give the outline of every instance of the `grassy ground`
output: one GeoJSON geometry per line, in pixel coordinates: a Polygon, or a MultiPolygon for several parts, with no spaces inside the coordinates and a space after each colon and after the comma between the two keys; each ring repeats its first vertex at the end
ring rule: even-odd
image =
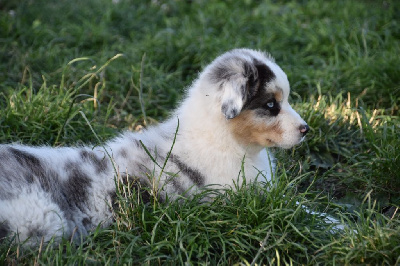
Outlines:
{"type": "Polygon", "coordinates": [[[29,249],[3,242],[0,246],[0,264],[87,264],[135,264],[139,263],[154,264],[236,264],[300,263],[305,264],[400,264],[400,130],[399,113],[400,91],[400,4],[396,1],[147,1],[113,1],[107,0],[65,1],[24,0],[0,2],[0,143],[19,142],[30,144],[46,144],[55,146],[98,142],[82,115],[86,115],[101,141],[110,138],[122,130],[150,124],[165,118],[181,97],[183,90],[204,66],[220,53],[236,47],[246,47],[270,51],[288,75],[292,88],[292,103],[312,128],[305,144],[288,151],[276,150],[279,168],[275,185],[267,193],[263,184],[226,191],[208,191],[179,205],[175,202],[143,204],[128,187],[120,187],[120,201],[115,223],[109,229],[97,229],[79,247],[66,240],[60,245],[29,249]],[[321,217],[309,215],[296,201],[312,209],[327,211],[350,225],[344,231],[334,231],[321,217]],[[199,203],[209,193],[218,195],[213,203],[199,203]],[[139,96],[140,87],[143,91],[141,106],[139,96]]]}

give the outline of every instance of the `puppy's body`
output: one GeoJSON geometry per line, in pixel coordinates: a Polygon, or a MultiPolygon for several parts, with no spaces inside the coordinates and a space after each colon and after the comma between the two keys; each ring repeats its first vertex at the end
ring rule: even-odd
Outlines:
{"type": "Polygon", "coordinates": [[[297,145],[308,131],[308,126],[288,104],[289,84],[285,74],[274,62],[271,57],[263,53],[246,49],[237,49],[226,53],[214,60],[201,74],[188,90],[186,97],[176,111],[166,122],[146,130],[142,133],[126,133],[107,143],[104,148],[97,147],[93,149],[89,147],[66,148],[33,147],[14,145],[0,145],[0,238],[17,231],[20,240],[28,239],[29,243],[34,243],[42,238],[47,241],[53,237],[69,236],[76,230],[75,237],[86,234],[100,223],[109,224],[112,219],[112,199],[115,194],[115,178],[133,177],[143,186],[158,187],[160,197],[194,193],[197,189],[207,185],[232,185],[234,181],[243,182],[238,177],[243,163],[247,182],[258,180],[269,181],[273,171],[272,157],[265,148],[273,146],[287,148],[297,145]],[[152,178],[161,176],[159,181],[152,178]],[[160,171],[166,160],[165,168],[160,171]]]}

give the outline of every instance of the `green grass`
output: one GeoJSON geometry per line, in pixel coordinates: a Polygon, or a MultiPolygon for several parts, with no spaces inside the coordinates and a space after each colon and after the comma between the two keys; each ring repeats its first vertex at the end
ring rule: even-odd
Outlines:
{"type": "Polygon", "coordinates": [[[145,204],[139,200],[135,191],[121,184],[116,221],[110,228],[96,230],[77,247],[66,240],[59,245],[28,249],[5,242],[0,245],[0,264],[124,264],[233,264],[237,263],[252,264],[400,264],[400,131],[399,112],[400,90],[400,4],[396,1],[151,1],[145,2],[120,0],[117,4],[107,0],[65,1],[23,1],[0,2],[0,143],[21,142],[27,144],[60,146],[98,142],[82,114],[86,116],[102,141],[108,139],[125,129],[132,129],[164,119],[178,103],[184,89],[215,56],[231,48],[246,47],[270,51],[288,75],[292,89],[291,99],[294,106],[311,127],[307,140],[300,146],[287,151],[275,150],[278,161],[277,181],[268,192],[263,184],[220,191],[206,191],[192,199],[175,202],[145,204]],[[321,217],[309,215],[296,201],[313,210],[327,211],[350,225],[344,231],[332,233],[331,226],[321,217]],[[214,202],[202,202],[211,194],[215,196],[214,202]]]}

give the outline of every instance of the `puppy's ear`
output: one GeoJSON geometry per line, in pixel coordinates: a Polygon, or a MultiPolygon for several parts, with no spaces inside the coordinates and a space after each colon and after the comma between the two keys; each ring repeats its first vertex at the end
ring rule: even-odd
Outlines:
{"type": "Polygon", "coordinates": [[[242,71],[238,73],[234,73],[230,72],[232,75],[227,76],[222,85],[223,93],[221,100],[221,110],[227,119],[231,119],[239,115],[245,103],[248,98],[254,96],[257,90],[257,79],[258,75],[257,68],[252,65],[245,63],[241,69],[242,71]]]}
{"type": "Polygon", "coordinates": [[[221,110],[227,119],[231,119],[235,117],[240,113],[244,103],[246,86],[247,79],[240,74],[235,75],[230,77],[230,79],[226,81],[223,85],[223,93],[221,101],[221,110]]]}

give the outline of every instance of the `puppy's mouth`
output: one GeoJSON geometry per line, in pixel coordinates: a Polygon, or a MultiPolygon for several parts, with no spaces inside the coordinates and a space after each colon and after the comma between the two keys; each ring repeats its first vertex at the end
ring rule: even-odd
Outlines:
{"type": "Polygon", "coordinates": [[[288,149],[292,148],[297,145],[301,144],[305,139],[305,136],[303,136],[296,141],[292,143],[279,143],[274,141],[270,139],[266,139],[267,143],[268,143],[268,147],[278,147],[284,149],[288,149]]]}

